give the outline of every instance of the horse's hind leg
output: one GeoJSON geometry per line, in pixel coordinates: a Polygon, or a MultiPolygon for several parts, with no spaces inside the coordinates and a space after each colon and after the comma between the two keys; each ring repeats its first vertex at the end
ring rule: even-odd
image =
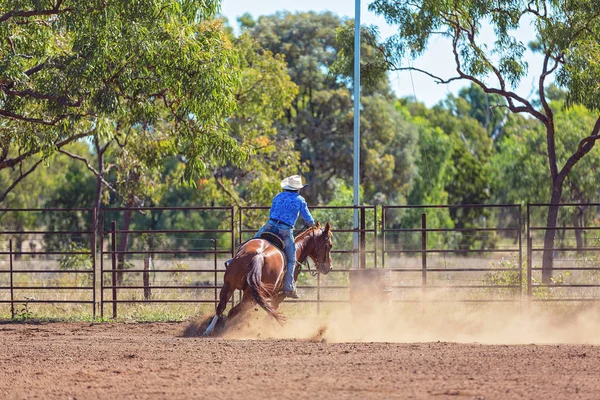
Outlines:
{"type": "Polygon", "coordinates": [[[228,314],[228,319],[230,322],[233,318],[238,317],[246,313],[255,303],[252,297],[252,295],[245,291],[242,300],[237,305],[232,308],[228,314]]]}
{"type": "Polygon", "coordinates": [[[218,321],[222,316],[227,306],[227,304],[233,293],[235,289],[233,287],[228,281],[225,281],[223,286],[220,292],[220,298],[219,302],[217,306],[216,313],[212,319],[211,322],[203,334],[203,336],[207,336],[213,333],[215,327],[218,321]]]}
{"type": "Polygon", "coordinates": [[[281,294],[277,294],[273,296],[271,300],[272,307],[276,310],[278,310],[279,305],[282,303],[285,298],[285,295],[281,294]]]}

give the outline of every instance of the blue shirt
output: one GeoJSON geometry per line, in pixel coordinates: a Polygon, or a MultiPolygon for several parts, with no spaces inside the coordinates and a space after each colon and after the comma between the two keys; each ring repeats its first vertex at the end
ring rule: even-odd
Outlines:
{"type": "Polygon", "coordinates": [[[309,211],[305,200],[298,192],[284,191],[274,197],[270,211],[270,218],[276,221],[281,221],[293,228],[299,215],[301,212],[304,221],[310,224],[314,224],[314,219],[309,211]]]}

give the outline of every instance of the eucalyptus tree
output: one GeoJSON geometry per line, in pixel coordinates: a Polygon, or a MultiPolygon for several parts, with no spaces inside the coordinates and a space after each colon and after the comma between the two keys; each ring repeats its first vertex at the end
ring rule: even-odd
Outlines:
{"type": "Polygon", "coordinates": [[[398,27],[398,32],[386,41],[383,46],[388,57],[389,68],[399,70],[416,70],[427,74],[440,83],[462,80],[476,84],[487,93],[502,96],[504,101],[503,107],[514,113],[526,114],[535,119],[543,126],[546,144],[549,196],[550,208],[547,216],[542,269],[543,281],[549,283],[552,273],[554,239],[559,205],[563,196],[564,185],[570,173],[580,160],[590,152],[600,137],[600,88],[597,83],[600,77],[600,0],[536,1],[515,0],[504,1],[470,0],[375,0],[369,6],[370,10],[384,16],[387,22],[398,27]],[[553,76],[560,87],[567,91],[567,106],[582,104],[595,114],[594,121],[568,150],[568,156],[560,160],[557,156],[557,135],[563,135],[556,123],[554,110],[550,107],[546,90],[553,76]],[[448,38],[454,62],[455,76],[437,77],[429,71],[401,65],[404,57],[417,57],[426,50],[429,42],[438,35],[448,38]],[[536,34],[529,46],[542,57],[541,70],[529,71],[537,75],[536,91],[538,103],[533,102],[513,90],[528,72],[528,64],[522,59],[527,47],[515,34],[521,24],[532,24],[536,34]],[[484,26],[491,27],[495,36],[494,43],[485,43],[481,33],[484,26]]]}
{"type": "MultiPolygon", "coordinates": [[[[293,99],[278,127],[279,134],[294,139],[295,149],[300,152],[302,161],[308,165],[307,175],[309,186],[306,191],[308,201],[327,203],[335,193],[338,179],[349,181],[352,176],[352,142],[353,108],[351,88],[351,70],[344,63],[352,56],[348,53],[339,53],[349,38],[341,27],[352,26],[349,22],[329,12],[321,13],[295,13],[281,12],[274,15],[262,16],[255,20],[247,15],[240,19],[241,27],[264,48],[275,54],[284,56],[288,72],[292,80],[298,87],[298,93],[293,99]]],[[[360,117],[363,130],[361,141],[363,165],[361,176],[367,202],[386,191],[390,202],[402,202],[408,193],[411,180],[415,173],[414,160],[417,130],[404,115],[394,108],[395,98],[391,91],[389,82],[385,73],[376,74],[374,68],[369,83],[363,93],[363,112],[360,117]]],[[[373,32],[366,30],[362,33],[364,50],[367,59],[378,60],[378,50],[370,46],[373,32]]]]}
{"type": "Polygon", "coordinates": [[[218,10],[219,0],[144,0],[140,1],[64,0],[0,1],[0,169],[15,168],[20,172],[12,183],[0,193],[0,199],[53,153],[74,141],[89,137],[99,150],[114,139],[123,141],[127,131],[135,130],[139,142],[152,141],[159,135],[165,152],[184,155],[186,162],[186,180],[207,170],[206,159],[215,157],[240,162],[247,159],[247,151],[228,135],[226,119],[235,109],[235,91],[240,82],[236,67],[237,55],[220,21],[211,19],[218,10]],[[35,160],[21,169],[26,160],[35,160]]]}

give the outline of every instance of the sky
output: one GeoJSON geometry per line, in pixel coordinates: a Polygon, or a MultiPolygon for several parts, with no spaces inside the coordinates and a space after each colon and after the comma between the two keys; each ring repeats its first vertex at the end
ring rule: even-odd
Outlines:
{"type": "MultiPolygon", "coordinates": [[[[255,18],[261,15],[271,15],[278,11],[300,12],[305,11],[330,11],[342,17],[354,18],[355,6],[355,0],[222,0],[222,13],[234,28],[237,28],[237,18],[247,12],[255,18]]],[[[457,94],[461,87],[468,86],[468,81],[456,81],[449,84],[436,84],[432,78],[418,72],[402,72],[390,72],[390,81],[395,92],[399,97],[414,96],[419,101],[431,106],[446,98],[449,93],[457,94]]],[[[441,38],[437,38],[430,42],[428,49],[423,55],[415,60],[406,60],[405,64],[428,71],[437,76],[448,78],[455,76],[455,66],[451,50],[451,44],[449,40],[441,38]]],[[[383,39],[394,34],[397,29],[388,25],[382,17],[376,15],[368,10],[369,0],[361,0],[361,25],[376,25],[383,39]]],[[[516,93],[530,99],[536,75],[529,75],[522,79],[520,86],[515,89],[516,93]]],[[[521,27],[517,33],[517,37],[526,44],[533,38],[533,29],[527,25],[521,27]]],[[[541,59],[528,51],[524,58],[528,62],[531,71],[539,71],[541,67],[541,59]]],[[[483,29],[483,40],[491,43],[493,35],[490,29],[483,29]]]]}

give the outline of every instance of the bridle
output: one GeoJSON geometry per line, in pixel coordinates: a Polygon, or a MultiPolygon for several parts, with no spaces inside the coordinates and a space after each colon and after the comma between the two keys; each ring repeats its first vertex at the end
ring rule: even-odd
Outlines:
{"type": "MultiPolygon", "coordinates": [[[[329,242],[329,238],[323,241],[317,249],[316,240],[314,232],[315,232],[316,228],[311,231],[311,233],[313,244],[314,251],[305,259],[303,263],[296,261],[297,267],[298,265],[301,269],[303,264],[305,264],[308,271],[311,276],[316,276],[321,272],[317,266],[314,270],[311,269],[310,264],[308,260],[310,258],[312,259],[314,264],[317,265],[318,263],[313,255],[314,254],[318,254],[322,247],[329,242]]],[[[330,255],[328,251],[326,254],[326,258],[323,263],[325,263],[330,260],[330,255]]]]}

